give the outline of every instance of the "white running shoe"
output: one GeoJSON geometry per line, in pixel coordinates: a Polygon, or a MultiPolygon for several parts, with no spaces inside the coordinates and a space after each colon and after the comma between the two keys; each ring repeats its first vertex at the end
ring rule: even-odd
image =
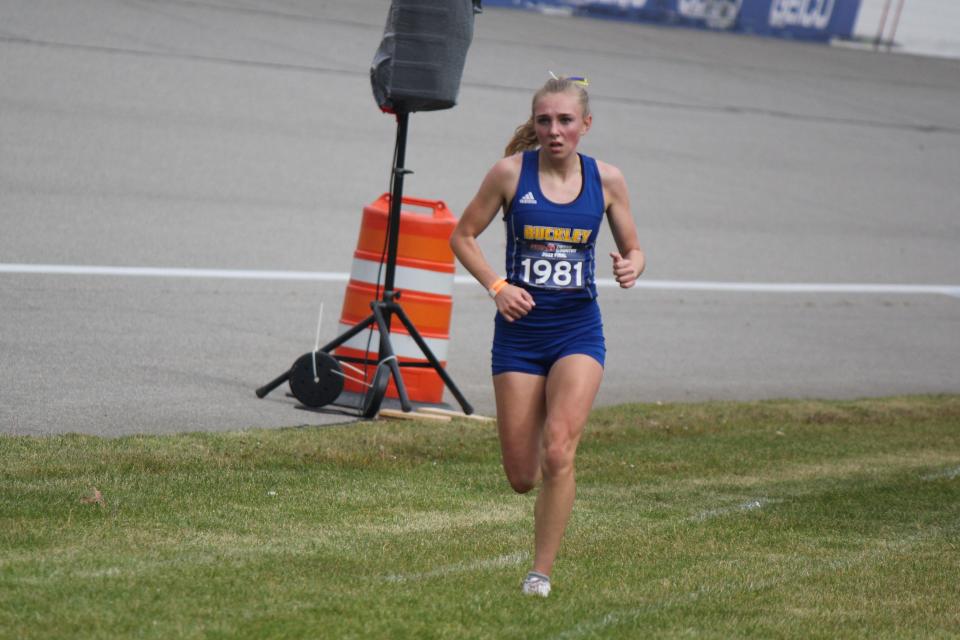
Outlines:
{"type": "Polygon", "coordinates": [[[551,590],[551,586],[549,577],[539,573],[531,571],[527,575],[523,581],[522,586],[522,593],[526,595],[533,595],[543,597],[548,597],[551,590]]]}

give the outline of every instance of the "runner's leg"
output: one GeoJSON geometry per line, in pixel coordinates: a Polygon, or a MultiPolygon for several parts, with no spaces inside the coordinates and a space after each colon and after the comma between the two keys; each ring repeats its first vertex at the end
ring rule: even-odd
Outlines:
{"type": "Polygon", "coordinates": [[[514,490],[520,493],[527,493],[539,482],[541,465],[540,461],[542,433],[546,413],[545,394],[546,377],[537,375],[517,372],[507,372],[493,376],[497,408],[497,422],[502,455],[502,462],[507,478],[514,490]]]}
{"type": "Polygon", "coordinates": [[[543,483],[535,505],[535,548],[534,571],[549,576],[571,513],[575,494],[574,460],[577,447],[602,379],[603,368],[594,358],[580,353],[560,358],[551,368],[546,380],[546,417],[543,430],[541,464],[543,483]]]}

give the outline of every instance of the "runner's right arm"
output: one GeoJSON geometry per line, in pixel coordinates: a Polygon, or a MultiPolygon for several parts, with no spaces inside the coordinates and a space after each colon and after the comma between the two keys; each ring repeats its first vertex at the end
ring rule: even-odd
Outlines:
{"type": "MultiPolygon", "coordinates": [[[[482,286],[488,291],[501,277],[484,256],[477,239],[495,218],[499,210],[512,200],[520,172],[519,154],[499,160],[487,173],[477,193],[462,214],[451,236],[450,245],[457,258],[482,286]]],[[[508,320],[513,321],[527,314],[534,305],[532,297],[526,290],[508,284],[495,295],[494,300],[500,313],[508,320]]]]}

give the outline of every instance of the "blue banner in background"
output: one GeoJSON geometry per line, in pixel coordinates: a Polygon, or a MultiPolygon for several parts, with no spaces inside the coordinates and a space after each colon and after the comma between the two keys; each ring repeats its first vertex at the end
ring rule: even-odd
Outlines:
{"type": "Polygon", "coordinates": [[[658,23],[816,41],[828,41],[833,37],[852,38],[855,21],[862,0],[538,0],[484,0],[485,5],[545,10],[559,10],[579,15],[658,23]]]}

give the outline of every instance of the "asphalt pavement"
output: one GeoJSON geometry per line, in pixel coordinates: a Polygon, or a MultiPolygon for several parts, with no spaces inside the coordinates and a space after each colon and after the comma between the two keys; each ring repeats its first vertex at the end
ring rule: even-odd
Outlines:
{"type": "MultiPolygon", "coordinates": [[[[332,424],[352,420],[346,411],[304,409],[281,388],[261,401],[252,393],[314,345],[318,308],[323,303],[323,341],[334,337],[364,207],[388,189],[396,122],[376,108],[367,75],[390,4],[384,0],[136,0],[0,2],[0,433],[112,435],[332,424]]],[[[960,62],[698,31],[490,9],[478,17],[456,108],[410,115],[405,194],[444,201],[456,213],[462,211],[512,132],[528,116],[530,96],[551,72],[589,77],[594,124],[581,150],[617,165],[627,177],[635,216],[649,264],[642,288],[601,288],[609,358],[598,403],[719,399],[844,398],[910,393],[960,393],[960,62]]],[[[461,277],[455,286],[448,369],[479,413],[494,413],[488,365],[494,309],[482,288],[461,277]]],[[[503,232],[493,224],[481,244],[494,263],[502,260],[503,232]]],[[[613,246],[607,230],[600,236],[599,256],[613,246]]]]}

